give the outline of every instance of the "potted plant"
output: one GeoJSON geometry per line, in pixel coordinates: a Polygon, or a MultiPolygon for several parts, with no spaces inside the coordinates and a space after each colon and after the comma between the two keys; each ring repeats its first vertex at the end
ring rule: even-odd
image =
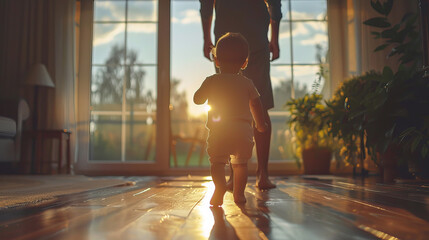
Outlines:
{"type": "MultiPolygon", "coordinates": [[[[408,163],[414,164],[420,175],[429,177],[429,161],[428,157],[429,145],[429,98],[427,94],[429,90],[428,77],[424,69],[419,71],[417,67],[421,59],[420,42],[419,34],[416,28],[417,15],[410,13],[405,14],[400,22],[395,24],[390,23],[387,18],[393,6],[393,1],[389,0],[383,3],[376,1],[371,1],[372,8],[382,16],[366,20],[364,24],[381,30],[371,32],[375,37],[384,40],[384,43],[377,47],[374,52],[390,47],[389,57],[397,55],[400,65],[395,73],[390,67],[385,67],[376,89],[365,98],[365,114],[367,122],[365,129],[367,136],[367,150],[375,160],[380,156],[384,172],[400,170],[396,172],[404,177],[408,177],[408,163]]],[[[395,174],[390,173],[385,177],[385,181],[393,181],[395,174]]]]}
{"type": "Polygon", "coordinates": [[[368,122],[365,128],[367,135],[368,150],[376,160],[380,155],[381,164],[384,169],[384,180],[389,183],[397,176],[403,178],[408,178],[412,177],[409,172],[409,166],[414,166],[413,171],[418,177],[429,178],[429,110],[428,106],[429,102],[429,97],[427,93],[429,90],[429,78],[425,75],[424,70],[416,71],[415,72],[401,65],[398,71],[394,74],[386,67],[380,80],[381,84],[373,96],[369,96],[366,100],[367,109],[366,114],[368,122]],[[379,104],[370,104],[375,102],[379,102],[379,104]]]}
{"type": "Polygon", "coordinates": [[[365,154],[367,145],[365,144],[366,134],[365,129],[368,121],[366,115],[367,105],[365,99],[375,91],[380,84],[379,79],[383,76],[373,71],[371,71],[361,76],[357,76],[343,82],[330,100],[326,102],[327,106],[326,121],[329,126],[329,133],[334,138],[338,139],[338,142],[341,147],[340,151],[340,155],[346,163],[353,165],[354,174],[356,174],[356,168],[361,166],[361,174],[366,175],[366,171],[363,166],[363,161],[366,157],[365,154]]]}
{"type": "Polygon", "coordinates": [[[332,158],[331,141],[328,134],[326,120],[326,108],[322,103],[322,96],[319,94],[314,93],[310,94],[307,94],[300,98],[290,100],[286,104],[290,113],[290,118],[288,122],[295,135],[297,162],[300,167],[299,157],[302,157],[305,174],[329,174],[330,164],[332,158]]]}

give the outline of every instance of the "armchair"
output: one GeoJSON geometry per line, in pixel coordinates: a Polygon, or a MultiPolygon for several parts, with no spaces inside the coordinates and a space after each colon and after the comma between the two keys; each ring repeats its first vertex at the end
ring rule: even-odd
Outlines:
{"type": "Polygon", "coordinates": [[[28,119],[30,114],[29,107],[27,103],[24,99],[19,99],[17,100],[0,100],[0,163],[3,162],[17,163],[20,161],[21,145],[22,128],[22,124],[24,120],[28,119]]]}

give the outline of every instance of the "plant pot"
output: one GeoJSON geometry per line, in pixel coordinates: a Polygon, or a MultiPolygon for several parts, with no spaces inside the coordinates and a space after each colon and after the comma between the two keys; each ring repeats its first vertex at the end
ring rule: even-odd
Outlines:
{"type": "Polygon", "coordinates": [[[332,152],[329,148],[323,147],[313,147],[311,148],[305,149],[302,151],[302,155],[304,168],[304,174],[316,174],[320,175],[325,174],[329,174],[330,164],[332,157],[332,152]]]}
{"type": "Polygon", "coordinates": [[[390,145],[384,153],[380,154],[380,159],[382,160],[383,178],[384,183],[392,183],[397,176],[398,172],[397,170],[398,154],[398,146],[394,145],[390,145]]]}

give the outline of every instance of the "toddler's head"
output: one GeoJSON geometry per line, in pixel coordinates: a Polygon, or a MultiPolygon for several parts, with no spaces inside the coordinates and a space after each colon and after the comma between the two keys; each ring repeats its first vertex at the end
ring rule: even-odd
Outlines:
{"type": "Polygon", "coordinates": [[[240,69],[246,68],[249,51],[248,43],[246,39],[239,33],[227,33],[217,40],[216,46],[213,53],[215,57],[216,65],[223,71],[234,73],[238,73],[240,69]]]}

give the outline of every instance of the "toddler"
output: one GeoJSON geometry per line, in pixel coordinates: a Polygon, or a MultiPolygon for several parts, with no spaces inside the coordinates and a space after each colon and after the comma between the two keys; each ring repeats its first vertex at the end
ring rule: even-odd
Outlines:
{"type": "Polygon", "coordinates": [[[267,127],[264,117],[261,102],[259,98],[259,94],[252,81],[241,74],[239,69],[245,69],[247,65],[249,50],[247,41],[240,33],[226,33],[217,42],[213,52],[215,62],[217,67],[220,69],[220,73],[207,77],[194,95],[194,103],[199,104],[204,104],[207,100],[212,109],[208,112],[207,127],[209,130],[209,135],[207,141],[207,150],[211,165],[211,173],[213,181],[215,185],[215,190],[210,202],[211,205],[218,206],[223,204],[223,198],[226,191],[225,166],[230,158],[234,173],[233,178],[233,195],[235,203],[246,203],[244,192],[247,181],[247,162],[252,157],[253,141],[253,132],[252,123],[256,124],[256,127],[259,132],[264,132],[267,127]]]}

